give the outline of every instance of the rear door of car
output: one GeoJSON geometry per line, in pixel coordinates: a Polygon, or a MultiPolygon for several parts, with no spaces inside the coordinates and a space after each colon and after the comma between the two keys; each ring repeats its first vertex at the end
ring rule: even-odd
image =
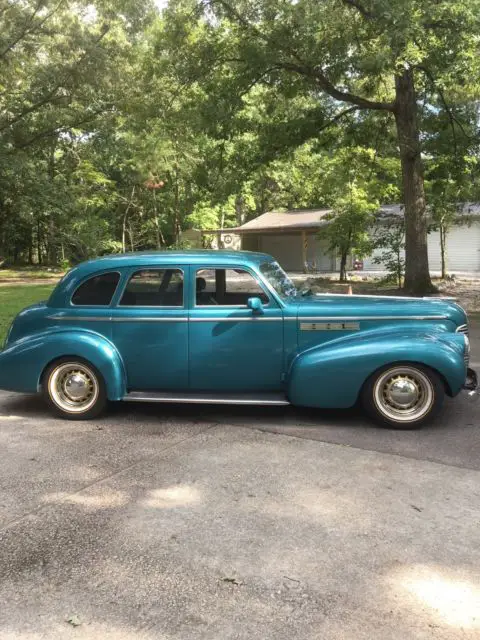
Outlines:
{"type": "Polygon", "coordinates": [[[153,265],[135,267],[129,269],[117,294],[112,310],[112,338],[123,359],[126,370],[128,391],[173,390],[183,391],[188,388],[188,318],[186,308],[185,287],[188,280],[188,268],[181,265],[153,265]]]}

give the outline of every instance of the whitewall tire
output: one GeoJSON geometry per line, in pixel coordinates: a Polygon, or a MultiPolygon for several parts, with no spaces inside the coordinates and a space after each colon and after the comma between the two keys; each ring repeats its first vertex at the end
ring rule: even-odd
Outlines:
{"type": "Polygon", "coordinates": [[[378,422],[384,425],[398,429],[412,429],[417,428],[430,421],[436,416],[442,405],[445,395],[445,386],[439,375],[428,367],[419,364],[409,363],[390,364],[377,371],[367,380],[362,391],[362,403],[367,412],[378,422]]]}
{"type": "Polygon", "coordinates": [[[42,378],[42,393],[48,405],[56,414],[68,419],[75,420],[89,419],[96,417],[102,413],[107,403],[104,379],[96,368],[88,362],[78,358],[66,357],[49,364],[42,378]]]}

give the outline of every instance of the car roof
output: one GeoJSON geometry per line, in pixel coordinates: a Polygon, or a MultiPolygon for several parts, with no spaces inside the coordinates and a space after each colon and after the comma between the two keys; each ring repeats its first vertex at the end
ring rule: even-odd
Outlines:
{"type": "Polygon", "coordinates": [[[164,251],[134,252],[119,254],[115,254],[98,258],[81,263],[70,270],[54,290],[48,302],[49,306],[64,306],[70,299],[79,282],[97,273],[124,268],[187,265],[196,265],[206,267],[218,265],[225,266],[254,266],[266,261],[271,261],[272,257],[267,254],[257,252],[224,250],[194,250],[172,251],[164,251]]]}
{"type": "Polygon", "coordinates": [[[207,266],[220,263],[229,264],[250,263],[256,264],[272,259],[270,255],[258,252],[225,250],[193,250],[173,251],[165,250],[165,251],[131,252],[120,254],[115,254],[94,259],[80,264],[77,269],[81,268],[92,272],[103,269],[163,264],[169,265],[176,264],[195,265],[199,264],[207,266]]]}

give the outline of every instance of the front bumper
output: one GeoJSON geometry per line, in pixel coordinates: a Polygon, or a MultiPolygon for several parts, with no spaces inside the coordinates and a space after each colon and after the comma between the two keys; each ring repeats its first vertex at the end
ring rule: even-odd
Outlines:
{"type": "Polygon", "coordinates": [[[478,391],[478,377],[476,371],[470,368],[467,369],[467,374],[464,385],[463,384],[463,389],[469,392],[469,395],[475,395],[478,391]]]}

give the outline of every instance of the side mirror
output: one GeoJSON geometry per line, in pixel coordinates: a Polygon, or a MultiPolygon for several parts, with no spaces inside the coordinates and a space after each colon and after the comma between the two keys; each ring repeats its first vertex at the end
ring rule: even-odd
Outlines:
{"type": "Polygon", "coordinates": [[[255,313],[259,314],[263,312],[263,304],[260,298],[256,297],[252,297],[247,299],[247,307],[252,310],[253,313],[255,313]]]}

